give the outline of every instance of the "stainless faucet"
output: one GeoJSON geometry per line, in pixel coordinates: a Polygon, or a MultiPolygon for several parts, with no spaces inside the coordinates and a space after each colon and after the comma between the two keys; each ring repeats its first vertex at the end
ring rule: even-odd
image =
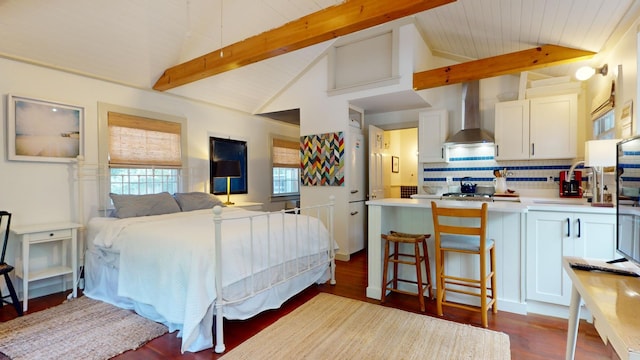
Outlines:
{"type": "MultiPolygon", "coordinates": [[[[589,184],[590,191],[593,201],[601,201],[602,194],[598,194],[598,175],[597,177],[598,172],[596,168],[591,166],[584,166],[585,169],[590,167],[591,173],[588,180],[589,184]]],[[[568,171],[566,178],[570,181],[576,168],[581,164],[586,162],[582,160],[578,160],[572,165],[568,171]]]]}
{"type": "Polygon", "coordinates": [[[578,165],[586,163],[582,160],[575,162],[570,168],[567,174],[567,178],[566,176],[567,181],[569,181],[572,179],[574,170],[578,165]]]}

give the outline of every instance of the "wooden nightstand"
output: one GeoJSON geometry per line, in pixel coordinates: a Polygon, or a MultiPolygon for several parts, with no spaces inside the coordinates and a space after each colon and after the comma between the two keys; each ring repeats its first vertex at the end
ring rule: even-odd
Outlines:
{"type": "Polygon", "coordinates": [[[73,297],[77,297],[78,264],[77,247],[77,230],[83,225],[75,223],[66,222],[62,223],[40,224],[20,226],[12,226],[11,231],[21,240],[21,256],[16,258],[16,276],[22,279],[23,291],[23,311],[27,312],[28,306],[28,288],[29,282],[45,279],[57,276],[62,276],[62,291],[66,290],[65,287],[65,279],[67,274],[72,274],[72,293],[73,297]],[[62,242],[60,261],[60,265],[52,265],[44,269],[36,271],[30,271],[30,247],[33,245],[51,242],[58,241],[62,242]],[[68,264],[68,250],[71,254],[71,264],[68,264]]]}

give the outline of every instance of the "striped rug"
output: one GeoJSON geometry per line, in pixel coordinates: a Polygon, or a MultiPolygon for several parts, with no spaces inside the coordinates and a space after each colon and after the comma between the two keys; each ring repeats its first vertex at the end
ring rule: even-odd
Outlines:
{"type": "Polygon", "coordinates": [[[508,335],[503,333],[456,323],[440,319],[324,293],[320,293],[315,297],[223,356],[223,360],[246,359],[455,359],[510,359],[510,344],[508,335]]]}

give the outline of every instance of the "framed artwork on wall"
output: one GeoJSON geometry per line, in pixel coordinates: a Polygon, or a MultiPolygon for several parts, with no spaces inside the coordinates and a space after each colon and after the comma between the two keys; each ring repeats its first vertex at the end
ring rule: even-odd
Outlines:
{"type": "Polygon", "coordinates": [[[84,108],[51,101],[41,100],[12,95],[8,95],[7,100],[8,111],[7,118],[7,155],[9,160],[45,162],[72,162],[80,155],[84,155],[84,108]]]}
{"type": "Polygon", "coordinates": [[[301,172],[301,181],[303,186],[344,186],[344,132],[338,132],[336,133],[329,133],[301,136],[300,140],[301,172]]]}
{"type": "Polygon", "coordinates": [[[210,153],[210,193],[217,195],[230,194],[248,194],[247,158],[247,141],[235,140],[227,138],[209,137],[210,153]],[[227,191],[227,178],[217,176],[217,161],[228,161],[239,162],[240,169],[239,176],[229,176],[230,189],[227,191]]]}
{"type": "Polygon", "coordinates": [[[399,157],[395,156],[392,156],[392,172],[395,173],[399,173],[399,157]]]}

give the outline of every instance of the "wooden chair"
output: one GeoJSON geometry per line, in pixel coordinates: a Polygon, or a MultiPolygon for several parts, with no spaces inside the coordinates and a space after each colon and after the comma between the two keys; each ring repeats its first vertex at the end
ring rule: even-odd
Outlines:
{"type": "Polygon", "coordinates": [[[0,275],[3,275],[10,294],[3,297],[0,291],[0,307],[2,307],[4,303],[12,304],[16,310],[18,316],[23,316],[23,311],[18,299],[16,292],[12,284],[9,274],[15,268],[12,266],[7,264],[5,261],[6,250],[10,231],[11,213],[4,211],[0,211],[0,233],[4,227],[2,251],[0,257],[0,275]],[[11,303],[4,299],[8,297],[11,297],[11,303]]]}
{"type": "Polygon", "coordinates": [[[436,258],[436,285],[437,311],[439,316],[443,316],[443,305],[481,312],[483,327],[488,327],[488,309],[492,308],[494,314],[497,313],[496,290],[496,268],[495,245],[493,239],[486,239],[487,219],[487,204],[483,203],[481,208],[442,208],[432,201],[431,206],[433,218],[436,258]],[[445,258],[447,252],[474,255],[478,255],[480,260],[479,279],[469,278],[445,274],[445,258]],[[479,307],[448,301],[446,297],[446,292],[452,292],[479,297],[481,302],[479,307]],[[486,285],[490,281],[490,288],[486,285]],[[486,271],[489,264],[490,270],[486,271]],[[458,225],[450,225],[454,223],[458,225]]]}
{"type": "Polygon", "coordinates": [[[389,291],[411,295],[417,295],[419,299],[419,303],[421,311],[425,311],[424,293],[428,290],[428,297],[432,299],[432,290],[430,266],[426,241],[431,235],[429,234],[410,234],[391,231],[389,235],[383,234],[381,236],[385,244],[382,288],[381,302],[385,303],[387,290],[389,291]],[[398,278],[398,268],[399,264],[415,266],[416,274],[416,281],[398,278]],[[417,286],[417,293],[411,292],[397,288],[399,282],[409,283],[417,286]],[[404,253],[400,252],[399,245],[403,243],[413,245],[413,253],[404,253]],[[391,280],[388,280],[388,271],[389,263],[393,263],[393,274],[391,280]],[[421,264],[424,262],[427,280],[423,281],[421,264]],[[390,254],[390,243],[393,243],[394,247],[393,254],[390,254]],[[422,247],[422,256],[419,248],[422,247]]]}

